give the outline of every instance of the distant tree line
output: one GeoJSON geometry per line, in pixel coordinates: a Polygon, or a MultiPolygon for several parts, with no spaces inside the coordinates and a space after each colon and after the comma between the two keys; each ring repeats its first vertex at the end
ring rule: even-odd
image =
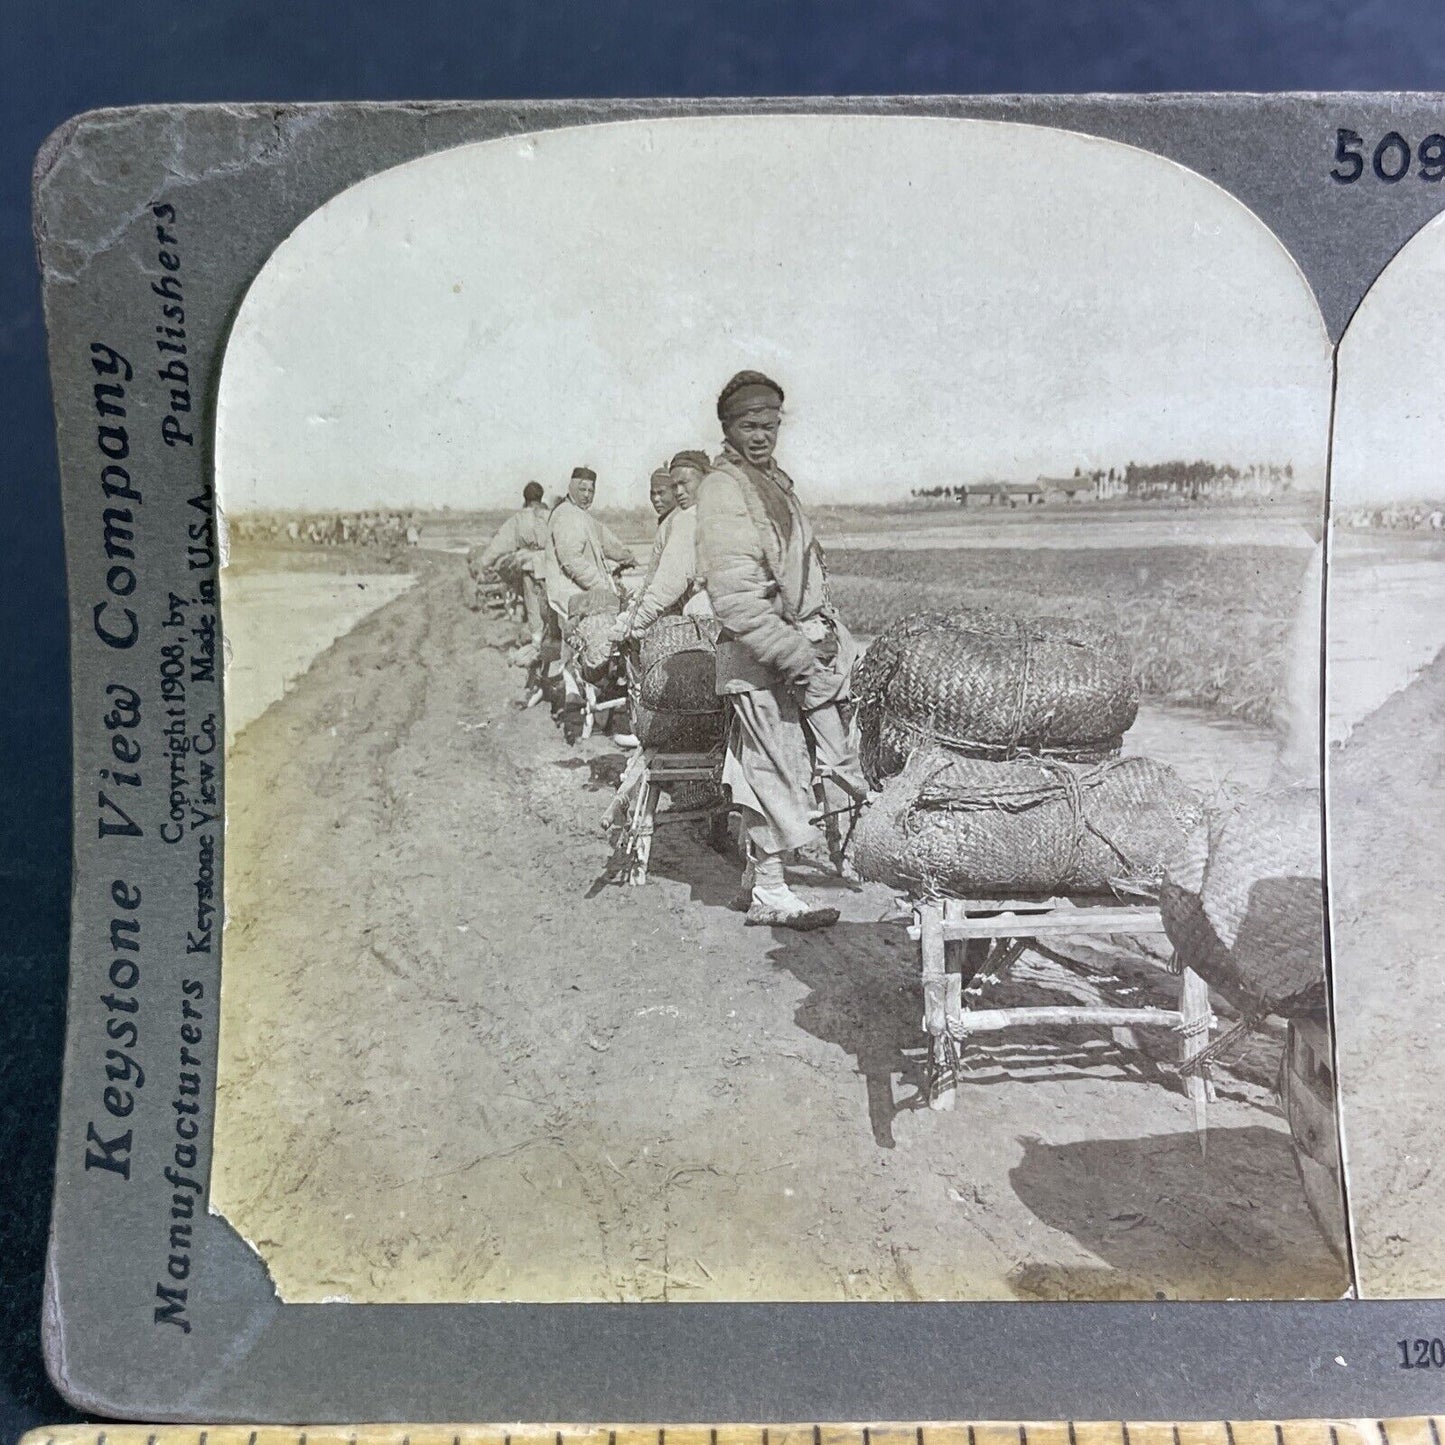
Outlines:
{"type": "Polygon", "coordinates": [[[262,512],[235,514],[228,517],[228,528],[233,539],[243,542],[268,542],[328,546],[352,545],[391,548],[418,544],[420,534],[417,513],[409,510],[373,509],[359,512],[313,514],[262,512]]]}
{"type": "Polygon", "coordinates": [[[1140,464],[1130,461],[1123,470],[1123,483],[1128,494],[1154,490],[1192,496],[1204,496],[1220,490],[1261,491],[1290,490],[1294,479],[1293,465],[1253,463],[1243,468],[1201,460],[1189,461],[1176,460],[1152,464],[1140,464]]]}
{"type": "Polygon", "coordinates": [[[951,499],[964,504],[971,497],[983,500],[1033,493],[1056,499],[1077,500],[1088,495],[1100,501],[1122,496],[1138,499],[1165,498],[1197,499],[1220,496],[1231,497],[1263,496],[1291,490],[1296,476],[1292,464],[1254,462],[1244,466],[1178,459],[1155,463],[1140,464],[1131,460],[1122,467],[1098,468],[1086,471],[1077,465],[1070,476],[1040,476],[1024,481],[999,481],[988,478],[965,484],[942,484],[912,489],[911,496],[921,499],[951,499]]]}

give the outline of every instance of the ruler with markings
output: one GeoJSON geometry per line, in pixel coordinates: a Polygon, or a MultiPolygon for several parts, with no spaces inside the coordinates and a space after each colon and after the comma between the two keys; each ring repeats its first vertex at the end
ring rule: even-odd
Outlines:
{"type": "Polygon", "coordinates": [[[1441,1417],[1422,1416],[1381,1420],[1345,1419],[1301,1419],[1284,1421],[1145,1422],[957,1422],[849,1424],[723,1424],[582,1426],[421,1424],[276,1426],[220,1425],[79,1425],[30,1431],[20,1445],[1443,1445],[1441,1417]]]}

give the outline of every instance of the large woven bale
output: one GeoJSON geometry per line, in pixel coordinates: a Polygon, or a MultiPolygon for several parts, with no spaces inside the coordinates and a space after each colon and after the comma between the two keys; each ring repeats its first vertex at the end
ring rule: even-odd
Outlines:
{"type": "Polygon", "coordinates": [[[645,708],[663,712],[689,714],[722,713],[722,700],[716,686],[716,642],[720,625],[711,617],[672,616],[660,618],[641,637],[637,684],[639,700],[645,708]]]}
{"type": "Polygon", "coordinates": [[[891,625],[871,644],[854,675],[865,774],[875,783],[898,772],[913,750],[936,743],[966,756],[1000,760],[1026,754],[1086,761],[1114,756],[1137,713],[1138,691],[1123,643],[1111,630],[1087,621],[1021,617],[977,609],[913,614],[891,625]]]}
{"type": "Polygon", "coordinates": [[[1322,885],[1320,796],[1317,789],[1291,787],[1218,815],[1200,826],[1168,870],[1161,891],[1161,913],[1177,955],[1246,1015],[1303,1015],[1324,1003],[1324,910],[1322,885]]]}
{"type": "Polygon", "coordinates": [[[916,751],[899,774],[865,805],[850,847],[853,865],[861,876],[922,896],[1056,895],[1131,892],[1156,884],[1168,860],[1182,847],[1203,812],[1198,799],[1167,766],[1139,757],[1087,764],[1023,758],[1002,762],[966,758],[934,746],[916,751]]]}

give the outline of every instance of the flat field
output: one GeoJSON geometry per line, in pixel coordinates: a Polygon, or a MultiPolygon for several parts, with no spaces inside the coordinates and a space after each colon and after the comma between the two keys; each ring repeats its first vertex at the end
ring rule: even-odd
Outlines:
{"type": "MultiPolygon", "coordinates": [[[[865,638],[914,610],[968,607],[1096,620],[1116,628],[1131,651],[1144,700],[1258,726],[1271,726],[1286,671],[1285,647],[1309,555],[1310,500],[1303,497],[1265,507],[1110,503],[965,510],[952,505],[812,506],[809,513],[827,550],[836,604],[851,629],[865,638]]],[[[314,566],[363,571],[408,565],[404,555],[388,556],[384,567],[367,568],[364,549],[298,547],[276,538],[237,547],[237,561],[250,568],[314,566]]],[[[422,550],[460,553],[492,536],[507,512],[427,513],[418,517],[422,550]]],[[[604,497],[596,513],[645,559],[656,527],[650,512],[608,507],[604,497]]]]}
{"type": "Polygon", "coordinates": [[[1285,646],[1309,553],[1296,546],[1166,546],[1072,549],[1042,547],[833,550],[829,558],[834,601],[854,631],[871,636],[898,618],[923,609],[982,607],[1027,615],[1091,619],[1115,627],[1129,646],[1143,697],[1150,702],[1200,710],[1212,716],[1270,725],[1286,670],[1285,646]]]}
{"type": "MultiPolygon", "coordinates": [[[[953,506],[820,506],[809,510],[827,551],[835,601],[849,627],[866,638],[911,611],[965,607],[1090,619],[1115,627],[1130,649],[1144,700],[1264,727],[1272,726],[1286,672],[1285,648],[1309,556],[1310,502],[1305,497],[1269,507],[1102,504],[966,511],[953,506]]],[[[458,551],[492,534],[503,514],[477,514],[424,521],[423,545],[458,551]]],[[[599,509],[598,515],[644,556],[655,523],[644,512],[599,509]]]]}

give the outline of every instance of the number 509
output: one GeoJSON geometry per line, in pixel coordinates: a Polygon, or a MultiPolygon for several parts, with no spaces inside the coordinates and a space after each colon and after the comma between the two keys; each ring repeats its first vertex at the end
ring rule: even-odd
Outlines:
{"type": "MultiPolygon", "coordinates": [[[[1418,179],[1428,182],[1438,182],[1445,178],[1445,135],[1433,133],[1424,137],[1415,148],[1399,131],[1390,131],[1380,138],[1368,158],[1368,164],[1376,179],[1387,184],[1397,183],[1409,174],[1414,162],[1418,179]]],[[[1367,163],[1364,137],[1350,129],[1340,128],[1336,131],[1335,165],[1329,173],[1335,182],[1352,185],[1364,175],[1367,163]]]]}

